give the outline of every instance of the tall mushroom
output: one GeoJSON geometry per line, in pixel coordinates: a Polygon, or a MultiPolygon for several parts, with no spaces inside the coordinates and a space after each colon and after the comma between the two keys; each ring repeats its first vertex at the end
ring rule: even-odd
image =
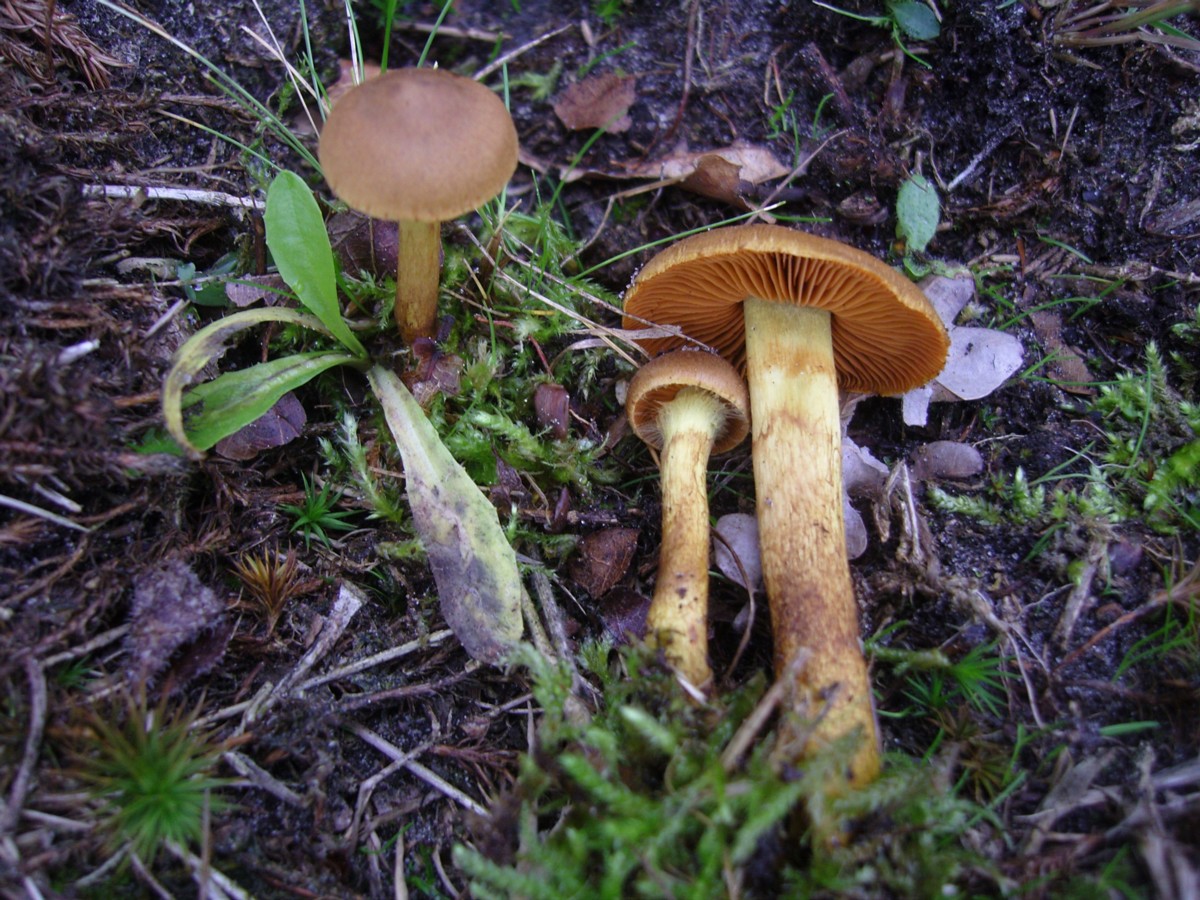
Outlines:
{"type": "Polygon", "coordinates": [[[336,103],[324,125],[318,151],[325,177],[334,193],[353,208],[372,217],[400,223],[395,318],[405,341],[432,334],[435,326],[440,275],[440,223],[473,210],[497,194],[512,176],[517,164],[518,143],[514,123],[503,102],[484,85],[441,69],[410,68],[389,71],[352,88],[336,103]]]}
{"type": "Polygon", "coordinates": [[[855,732],[861,737],[844,771],[849,785],[868,783],[878,772],[880,761],[871,690],[858,632],[857,609],[846,557],[842,503],[838,386],[848,391],[897,394],[930,380],[942,367],[949,343],[939,318],[920,290],[885,264],[849,246],[776,226],[754,225],[715,230],[679,241],[647,263],[625,296],[626,329],[647,322],[679,326],[685,337],[654,338],[640,342],[653,354],[684,346],[688,337],[714,348],[747,373],[753,422],[752,449],[763,572],[775,639],[775,669],[778,678],[797,670],[797,701],[821,716],[807,738],[802,754],[855,732]],[[808,656],[796,670],[792,667],[802,653],[808,656]]]}
{"type": "Polygon", "coordinates": [[[636,373],[629,386],[626,407],[630,427],[648,446],[661,451],[662,543],[655,591],[646,621],[649,641],[662,648],[667,659],[684,678],[703,691],[713,679],[707,652],[708,565],[709,529],[706,475],[710,454],[728,452],[744,440],[749,430],[749,399],[745,383],[732,365],[717,355],[681,350],[651,360],[636,373]]]}

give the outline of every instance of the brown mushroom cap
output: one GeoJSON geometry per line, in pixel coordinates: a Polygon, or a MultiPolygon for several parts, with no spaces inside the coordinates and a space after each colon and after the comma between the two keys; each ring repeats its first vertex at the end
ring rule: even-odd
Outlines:
{"type": "Polygon", "coordinates": [[[655,449],[662,449],[663,439],[658,423],[659,409],[672,401],[683,388],[702,389],[719,401],[725,413],[720,430],[715,437],[712,452],[718,454],[733,449],[745,439],[750,427],[750,400],[745,382],[733,367],[721,357],[703,351],[677,351],[655,358],[641,367],[629,384],[626,409],[630,426],[640,439],[655,449]]]}
{"type": "Polygon", "coordinates": [[[318,150],[325,177],[335,194],[353,208],[377,219],[433,222],[451,219],[477,208],[501,191],[517,166],[518,141],[512,118],[501,100],[484,85],[444,70],[429,68],[392,69],[351,89],[336,103],[323,128],[318,150]]]}
{"type": "MultiPolygon", "coordinates": [[[[644,322],[679,326],[686,336],[712,347],[744,371],[746,347],[741,302],[749,297],[829,310],[832,317],[832,340],[840,387],[847,391],[898,394],[931,380],[944,365],[949,342],[944,326],[921,290],[883,262],[846,244],[771,225],[749,225],[718,229],[681,240],[653,258],[639,273],[625,295],[625,329],[644,327],[644,322]]],[[[681,336],[639,341],[651,354],[659,354],[688,344],[681,336]]]]}

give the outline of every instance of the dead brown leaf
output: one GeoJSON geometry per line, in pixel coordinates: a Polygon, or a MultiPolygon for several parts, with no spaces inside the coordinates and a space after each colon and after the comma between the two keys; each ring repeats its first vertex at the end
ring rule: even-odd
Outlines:
{"type": "Polygon", "coordinates": [[[633,122],[627,112],[636,99],[636,77],[607,73],[589,77],[566,88],[554,103],[553,108],[560,121],[570,130],[583,130],[599,128],[614,134],[627,131],[633,122]]]}
{"type": "Polygon", "coordinates": [[[1094,393],[1093,389],[1087,386],[1093,379],[1083,359],[1076,350],[1064,342],[1061,332],[1062,324],[1061,318],[1055,311],[1043,310],[1031,313],[1032,323],[1050,361],[1048,367],[1049,373],[1062,389],[1075,394],[1090,395],[1094,393]]]}
{"type": "Polygon", "coordinates": [[[603,529],[583,537],[579,542],[578,553],[571,566],[571,577],[585,589],[592,598],[599,598],[609,591],[624,577],[634,556],[638,535],[637,529],[615,527],[603,529]]]}
{"type": "Polygon", "coordinates": [[[282,446],[297,438],[307,421],[305,409],[292,392],[287,392],[265,414],[233,434],[217,443],[214,449],[217,454],[227,459],[240,460],[249,460],[264,450],[282,446]]]}

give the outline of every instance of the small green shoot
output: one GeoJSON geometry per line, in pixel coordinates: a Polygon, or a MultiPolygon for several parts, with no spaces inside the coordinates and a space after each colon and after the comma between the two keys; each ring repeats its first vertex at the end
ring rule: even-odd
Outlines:
{"type": "Polygon", "coordinates": [[[100,802],[99,818],[112,851],[128,846],[144,863],[151,863],[159,850],[167,841],[184,847],[201,843],[207,812],[220,810],[224,803],[212,793],[229,782],[212,774],[224,748],[207,733],[193,729],[200,712],[199,705],[189,711],[171,710],[165,695],[155,708],[147,709],[145,700],[129,697],[117,716],[90,712],[86,718],[87,745],[77,749],[77,775],[87,784],[89,793],[100,802]]]}
{"type": "Polygon", "coordinates": [[[1200,624],[1197,620],[1195,605],[1188,606],[1186,617],[1181,619],[1172,606],[1168,605],[1161,622],[1155,629],[1137,640],[1124,655],[1111,678],[1114,683],[1137,667],[1160,666],[1170,657],[1176,655],[1185,660],[1190,660],[1190,668],[1195,669],[1200,658],[1200,624]]]}
{"type": "Polygon", "coordinates": [[[904,242],[904,265],[915,274],[924,274],[927,267],[918,263],[916,257],[923,253],[935,234],[940,220],[940,199],[936,188],[922,175],[914,173],[901,184],[897,197],[897,234],[904,242]]]}
{"type": "Polygon", "coordinates": [[[294,521],[290,529],[292,533],[299,532],[304,538],[306,547],[310,546],[311,540],[315,538],[327,547],[331,547],[329,532],[350,532],[356,527],[345,520],[356,513],[351,510],[335,510],[342,497],[341,492],[333,494],[331,482],[326,481],[318,492],[307,476],[303,476],[304,486],[304,498],[300,504],[285,504],[280,506],[281,511],[293,517],[294,521]]]}
{"type": "Polygon", "coordinates": [[[843,16],[860,21],[890,31],[894,42],[905,55],[926,68],[930,68],[930,64],[910,50],[904,43],[905,38],[917,41],[931,41],[940,37],[941,23],[929,6],[917,0],[887,0],[885,15],[873,16],[856,13],[816,0],[812,0],[815,4],[843,16]]]}

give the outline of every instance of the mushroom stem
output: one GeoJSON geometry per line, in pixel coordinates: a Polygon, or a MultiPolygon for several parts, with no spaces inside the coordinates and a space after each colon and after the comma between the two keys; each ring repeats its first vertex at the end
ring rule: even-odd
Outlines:
{"type": "Polygon", "coordinates": [[[801,650],[810,654],[796,677],[796,702],[820,718],[806,738],[804,754],[857,731],[861,740],[847,764],[847,782],[855,786],[867,783],[879,772],[880,760],[871,688],[858,634],[857,609],[846,554],[843,514],[839,408],[829,312],[751,298],[745,300],[746,359],[752,416],[752,450],[763,574],[775,638],[775,672],[782,678],[801,650]]]}
{"type": "Polygon", "coordinates": [[[706,481],[707,464],[716,436],[725,421],[723,405],[711,393],[697,388],[685,388],[660,410],[657,421],[663,441],[660,463],[663,511],[660,559],[655,591],[647,618],[647,633],[651,643],[662,648],[670,664],[693,685],[703,689],[711,683],[712,674],[707,655],[707,623],[709,548],[709,526],[706,481]]]}
{"type": "Polygon", "coordinates": [[[404,341],[411,345],[414,339],[434,335],[440,279],[440,257],[441,251],[440,222],[401,220],[399,224],[398,240],[399,244],[394,316],[404,341]]]}

